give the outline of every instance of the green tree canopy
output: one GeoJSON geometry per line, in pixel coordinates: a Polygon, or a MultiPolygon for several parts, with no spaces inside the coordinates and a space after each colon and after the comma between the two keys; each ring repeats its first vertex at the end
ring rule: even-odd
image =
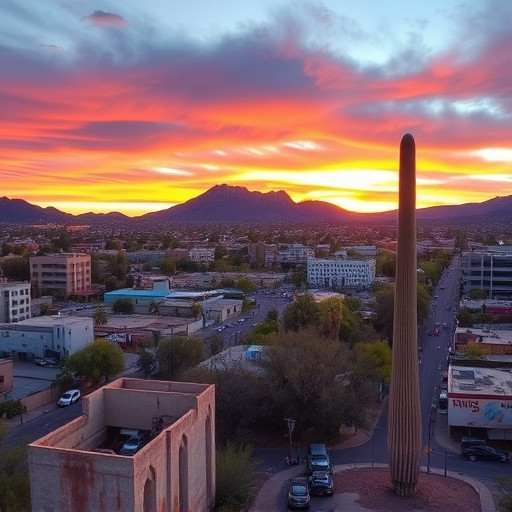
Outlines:
{"type": "Polygon", "coordinates": [[[80,380],[88,382],[93,386],[109,380],[124,369],[124,357],[122,349],[115,343],[102,339],[97,339],[91,344],[69,356],[64,362],[63,370],[69,374],[74,375],[80,380]]]}
{"type": "Polygon", "coordinates": [[[104,325],[108,323],[108,316],[103,306],[98,306],[95,310],[93,314],[93,320],[95,325],[104,325]]]}
{"type": "Polygon", "coordinates": [[[112,307],[112,311],[115,313],[128,314],[132,314],[134,311],[134,306],[132,301],[128,298],[120,297],[113,302],[112,307]]]}
{"type": "Polygon", "coordinates": [[[204,348],[202,340],[198,338],[177,336],[163,337],[159,342],[156,354],[156,358],[162,378],[173,380],[181,373],[191,367],[196,365],[202,360],[204,348]]]}
{"type": "Polygon", "coordinates": [[[358,376],[376,381],[382,379],[385,383],[389,384],[391,375],[392,351],[389,345],[386,341],[375,341],[373,342],[359,342],[354,346],[355,372],[358,376]]]}
{"type": "Polygon", "coordinates": [[[306,328],[310,326],[318,327],[320,319],[320,310],[319,306],[312,295],[306,292],[305,294],[299,295],[294,302],[290,303],[284,311],[283,316],[283,326],[286,331],[297,331],[302,328],[306,328]]]}
{"type": "MultiPolygon", "coordinates": [[[[28,512],[31,510],[30,494],[30,486],[29,475],[26,466],[27,454],[27,450],[26,446],[14,446],[10,445],[8,449],[0,451],[0,510],[8,512],[28,512]]],[[[4,420],[0,420],[0,441],[4,439],[8,434],[8,427],[4,420]]]]}
{"type": "Polygon", "coordinates": [[[159,268],[162,273],[167,276],[171,276],[175,275],[177,271],[176,260],[172,258],[162,258],[158,263],[159,268]]]}
{"type": "Polygon", "coordinates": [[[241,510],[245,509],[250,496],[253,482],[253,474],[260,463],[252,457],[252,448],[248,445],[237,446],[229,441],[225,446],[218,448],[216,456],[216,507],[227,507],[227,510],[241,510]]]}

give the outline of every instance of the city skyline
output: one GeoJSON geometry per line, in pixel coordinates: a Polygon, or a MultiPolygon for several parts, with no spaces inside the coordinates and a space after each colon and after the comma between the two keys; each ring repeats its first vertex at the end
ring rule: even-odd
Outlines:
{"type": "Polygon", "coordinates": [[[142,8],[132,0],[121,3],[113,1],[29,4],[6,0],[2,10],[0,64],[3,70],[0,93],[3,195],[71,213],[119,211],[131,216],[165,209],[198,196],[215,185],[224,183],[262,192],[285,190],[295,202],[318,199],[351,211],[386,211],[396,209],[398,197],[398,146],[403,133],[412,133],[417,143],[417,208],[485,201],[493,197],[512,194],[511,91],[508,73],[512,56],[512,34],[508,28],[512,5],[497,0],[460,3],[450,6],[439,0],[421,6],[400,0],[384,7],[376,0],[366,0],[351,6],[332,0],[305,2],[265,0],[240,3],[230,0],[219,3],[191,0],[187,3],[147,1],[142,8]]]}

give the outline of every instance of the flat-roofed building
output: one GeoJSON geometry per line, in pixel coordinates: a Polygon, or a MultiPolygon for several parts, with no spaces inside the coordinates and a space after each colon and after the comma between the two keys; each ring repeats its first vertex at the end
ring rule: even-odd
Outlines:
{"type": "Polygon", "coordinates": [[[83,398],[81,416],[29,445],[28,450],[32,506],[33,511],[52,511],[71,510],[75,512],[98,510],[113,512],[141,512],[162,510],[192,512],[206,512],[213,509],[215,494],[215,392],[214,385],[122,378],[108,384],[83,398]],[[132,455],[120,455],[119,435],[124,431],[136,432],[142,437],[141,447],[132,455]]]}
{"type": "Polygon", "coordinates": [[[60,253],[38,256],[33,256],[29,258],[30,268],[30,278],[36,296],[47,295],[55,295],[67,299],[72,295],[80,295],[91,291],[91,255],[80,253],[60,253]]]}
{"type": "Polygon", "coordinates": [[[468,294],[473,290],[481,290],[486,292],[489,298],[503,298],[508,299],[512,298],[512,247],[508,246],[496,246],[476,251],[464,253],[461,258],[461,264],[463,288],[464,293],[468,294]]]}
{"type": "Polygon", "coordinates": [[[0,281],[0,323],[12,323],[27,319],[31,317],[31,283],[11,282],[4,279],[0,281]]]}
{"type": "Polygon", "coordinates": [[[467,427],[466,435],[479,429],[485,429],[488,439],[505,439],[512,440],[512,383],[511,378],[512,360],[509,356],[507,361],[492,360],[492,355],[490,359],[478,361],[459,360],[454,359],[448,368],[447,397],[448,423],[450,427],[467,427]]]}
{"type": "Polygon", "coordinates": [[[0,359],[0,393],[7,393],[13,389],[13,363],[12,359],[0,359]]]}
{"type": "Polygon", "coordinates": [[[202,263],[210,262],[214,261],[215,248],[196,247],[189,250],[189,260],[202,263]]]}
{"type": "Polygon", "coordinates": [[[357,260],[338,258],[325,259],[309,258],[307,261],[307,279],[308,285],[313,286],[336,289],[344,287],[369,287],[375,278],[375,259],[357,260]]]}
{"type": "Polygon", "coordinates": [[[94,341],[94,331],[93,318],[87,317],[52,315],[35,317],[15,323],[5,324],[0,324],[0,353],[7,354],[15,359],[24,360],[36,357],[52,357],[58,359],[66,357],[83,348],[94,341]]]}

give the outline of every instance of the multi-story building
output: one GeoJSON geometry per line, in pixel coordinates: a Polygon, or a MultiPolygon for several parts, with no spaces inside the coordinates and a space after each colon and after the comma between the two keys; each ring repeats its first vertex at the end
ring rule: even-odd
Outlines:
{"type": "Polygon", "coordinates": [[[308,285],[313,286],[336,289],[344,287],[366,287],[370,285],[375,278],[375,259],[359,260],[355,260],[339,258],[335,259],[325,259],[309,258],[307,261],[307,279],[308,285]]]}
{"type": "Polygon", "coordinates": [[[306,263],[307,259],[315,257],[315,252],[314,248],[305,246],[301,244],[296,243],[291,245],[288,249],[278,251],[278,260],[282,263],[306,263]]]}
{"type": "Polygon", "coordinates": [[[196,247],[189,250],[189,260],[203,263],[208,262],[213,262],[214,260],[215,249],[213,248],[196,247]]]}
{"type": "Polygon", "coordinates": [[[503,298],[507,299],[512,298],[512,247],[508,246],[496,246],[476,251],[464,253],[461,258],[461,264],[463,288],[464,293],[469,293],[473,290],[481,290],[487,293],[488,298],[503,298]]]}
{"type": "Polygon", "coordinates": [[[31,306],[30,283],[13,282],[9,282],[5,279],[0,279],[0,323],[12,323],[31,318],[31,306]]]}
{"type": "Polygon", "coordinates": [[[92,318],[73,316],[56,315],[52,316],[40,316],[17,322],[0,324],[0,353],[21,360],[31,359],[35,357],[52,357],[58,359],[64,358],[81,349],[94,341],[94,327],[92,318]]]}
{"type": "Polygon", "coordinates": [[[163,511],[206,512],[213,508],[215,495],[215,392],[214,385],[121,378],[84,397],[82,401],[82,415],[28,446],[32,506],[33,511],[87,511],[132,512],[163,511]],[[125,432],[136,433],[140,448],[125,455],[120,438],[125,432]]]}
{"type": "Polygon", "coordinates": [[[30,269],[31,283],[36,296],[45,295],[56,295],[65,299],[72,295],[79,295],[83,293],[91,291],[91,258],[90,254],[77,253],[60,253],[40,256],[34,256],[30,257],[30,269]]]}

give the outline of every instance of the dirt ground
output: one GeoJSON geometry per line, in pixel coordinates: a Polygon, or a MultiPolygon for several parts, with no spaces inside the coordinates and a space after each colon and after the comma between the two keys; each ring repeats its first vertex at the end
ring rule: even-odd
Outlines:
{"type": "Polygon", "coordinates": [[[412,497],[401,497],[394,494],[391,489],[389,469],[375,468],[360,468],[343,471],[335,474],[335,490],[336,494],[345,492],[356,493],[360,496],[356,501],[361,505],[377,512],[481,512],[479,495],[470,485],[460,480],[435,474],[420,473],[419,478],[418,490],[412,497]]]}

